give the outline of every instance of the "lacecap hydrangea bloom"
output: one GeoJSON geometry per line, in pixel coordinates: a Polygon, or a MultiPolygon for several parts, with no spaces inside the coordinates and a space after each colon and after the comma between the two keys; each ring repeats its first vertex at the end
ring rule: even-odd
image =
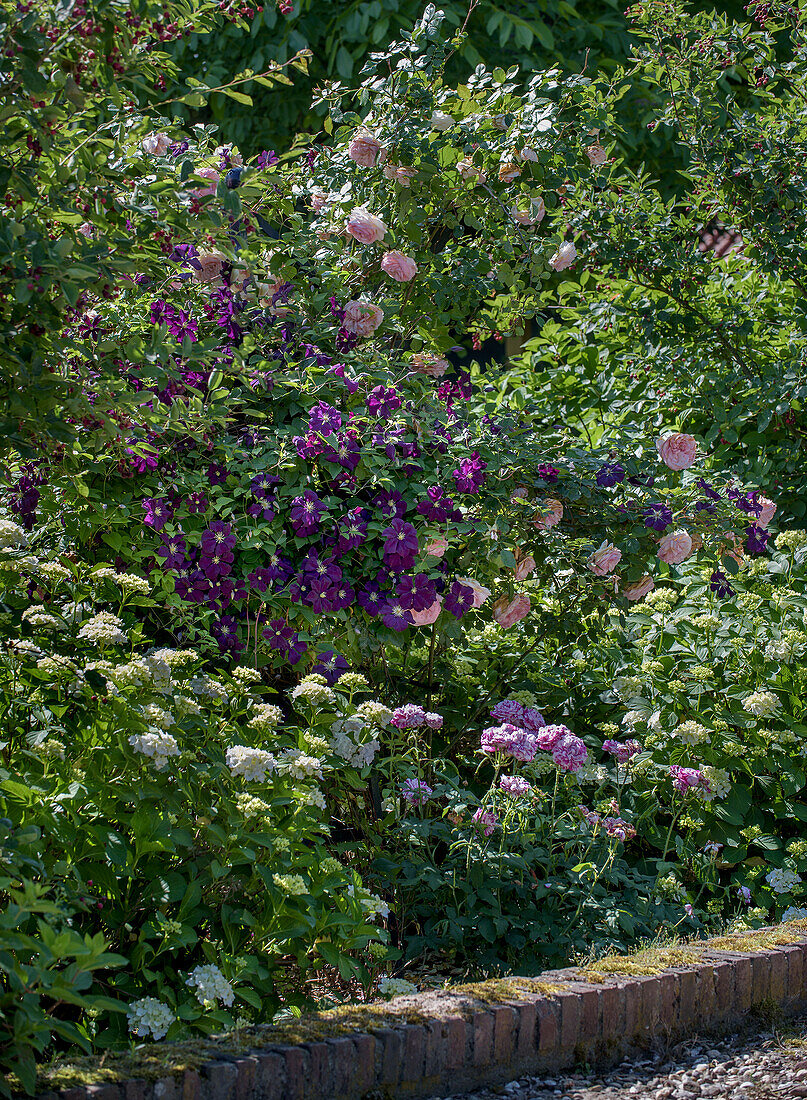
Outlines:
{"type": "Polygon", "coordinates": [[[174,1013],[167,1005],[153,997],[148,996],[130,1004],[127,1012],[130,1032],[141,1038],[152,1038],[158,1041],[165,1036],[176,1018],[174,1013]]]}
{"type": "Polygon", "coordinates": [[[807,921],[807,908],[801,907],[790,906],[783,912],[781,919],[781,923],[785,923],[797,921],[802,922],[807,921]]]}
{"type": "Polygon", "coordinates": [[[203,1004],[214,1004],[218,1001],[227,1006],[232,1005],[234,1000],[234,990],[219,968],[213,964],[197,965],[186,980],[185,984],[193,989],[198,1000],[203,1004]]]}

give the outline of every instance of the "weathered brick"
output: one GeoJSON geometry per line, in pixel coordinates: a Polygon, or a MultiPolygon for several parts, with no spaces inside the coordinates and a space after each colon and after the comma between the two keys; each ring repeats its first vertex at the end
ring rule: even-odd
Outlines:
{"type": "Polygon", "coordinates": [[[541,1054],[548,1055],[557,1052],[559,1047],[560,1029],[560,1015],[558,1003],[548,999],[543,999],[537,1002],[538,1044],[538,1049],[541,1054]]]}
{"type": "MultiPolygon", "coordinates": [[[[234,1063],[217,1061],[203,1065],[200,1072],[203,1082],[203,1089],[206,1100],[232,1100],[235,1094],[237,1071],[234,1063]]],[[[155,1100],[157,1096],[155,1086],[155,1100]]]]}
{"type": "MultiPolygon", "coordinates": [[[[698,971],[694,972],[696,980],[694,1022],[707,1026],[714,1022],[716,1014],[716,988],[714,967],[709,963],[704,963],[699,966],[698,971]]],[[[683,1009],[683,999],[684,995],[682,986],[682,1003],[681,1020],[683,1025],[686,1019],[683,1009]]]]}
{"type": "Polygon", "coordinates": [[[125,1082],[123,1089],[124,1100],[150,1100],[153,1090],[152,1084],[142,1079],[133,1079],[125,1082]]]}
{"type": "Polygon", "coordinates": [[[85,1092],[86,1100],[121,1100],[121,1090],[118,1083],[107,1083],[91,1084],[86,1086],[85,1092]]]}
{"type": "Polygon", "coordinates": [[[678,1022],[678,975],[674,973],[662,973],[657,976],[660,991],[659,1026],[664,1032],[671,1033],[676,1030],[678,1022]]]}
{"type": "Polygon", "coordinates": [[[237,1073],[235,1091],[236,1100],[252,1100],[254,1093],[257,1065],[257,1061],[253,1058],[248,1056],[238,1058],[235,1063],[237,1073]]]}
{"type": "Polygon", "coordinates": [[[580,1034],[582,1011],[582,1003],[577,994],[569,991],[559,992],[557,997],[560,1007],[560,1048],[566,1051],[574,1050],[580,1041],[580,1034]]]}
{"type": "Polygon", "coordinates": [[[376,1060],[380,1045],[375,1036],[367,1034],[355,1034],[349,1038],[356,1049],[354,1091],[361,1096],[375,1087],[377,1079],[376,1060]]]}
{"type": "Polygon", "coordinates": [[[414,1082],[422,1079],[424,1066],[426,1035],[424,1027],[420,1025],[407,1025],[403,1030],[404,1046],[403,1069],[401,1080],[405,1082],[414,1082]]]}
{"type": "Polygon", "coordinates": [[[286,1094],[286,1077],[285,1060],[281,1054],[275,1051],[260,1051],[255,1054],[257,1065],[255,1079],[255,1093],[257,1100],[280,1100],[286,1094]]]}
{"type": "Polygon", "coordinates": [[[654,1034],[658,1027],[661,1008],[661,984],[657,976],[642,978],[641,983],[641,1008],[642,1030],[644,1034],[654,1034]]]}
{"type": "Polygon", "coordinates": [[[771,988],[771,956],[766,952],[751,955],[751,970],[752,1004],[758,1004],[769,999],[771,988]]]}
{"type": "MultiPolygon", "coordinates": [[[[177,1079],[172,1076],[167,1076],[155,1082],[153,1088],[153,1095],[156,1100],[177,1100],[180,1091],[177,1079]]],[[[234,1076],[234,1082],[237,1083],[237,1070],[234,1076]]],[[[97,1096],[94,1100],[98,1100],[97,1096]]]]}
{"type": "Polygon", "coordinates": [[[623,990],[617,985],[607,985],[602,988],[601,995],[601,1034],[603,1039],[612,1042],[622,1038],[624,1034],[625,1015],[623,990]]]}
{"type": "Polygon", "coordinates": [[[307,1085],[311,1074],[309,1053],[303,1046],[281,1048],[285,1062],[286,1084],[286,1091],[284,1100],[308,1100],[308,1092],[307,1085]]]}
{"type": "Polygon", "coordinates": [[[698,976],[696,970],[687,970],[678,972],[678,1014],[676,1027],[684,1030],[693,1026],[697,1022],[699,1009],[698,994],[698,976]]]}
{"type": "Polygon", "coordinates": [[[491,1065],[493,1054],[493,1032],[494,1018],[492,1014],[487,1012],[474,1014],[473,1021],[473,1064],[477,1067],[485,1067],[491,1065]]]}
{"type": "Polygon", "coordinates": [[[534,1058],[537,1048],[537,1003],[533,1001],[528,1003],[518,1004],[518,1010],[517,1059],[522,1062],[529,1062],[534,1058]]]}
{"type": "Polygon", "coordinates": [[[397,1085],[400,1078],[403,1056],[403,1038],[400,1030],[389,1028],[384,1028],[373,1031],[381,1045],[380,1056],[380,1065],[377,1064],[377,1080],[380,1085],[397,1085]]]}
{"type": "Polygon", "coordinates": [[[637,982],[629,981],[622,986],[622,996],[624,1008],[624,1033],[628,1044],[641,1030],[641,987],[637,982]]]}
{"type": "Polygon", "coordinates": [[[498,1064],[506,1064],[512,1061],[514,1052],[516,1033],[516,1018],[514,1009],[506,1005],[493,1007],[494,1025],[493,1052],[493,1061],[498,1064]]]}
{"type": "Polygon", "coordinates": [[[576,989],[581,1002],[581,1010],[580,1041],[585,1044],[595,1043],[601,1037],[601,1022],[600,1015],[601,987],[581,984],[576,989]]]}
{"type": "Polygon", "coordinates": [[[182,1079],[181,1090],[181,1100],[201,1100],[201,1080],[198,1072],[190,1069],[185,1071],[182,1079]]]}
{"type": "Polygon", "coordinates": [[[784,947],[780,949],[787,961],[786,1005],[798,1005],[803,999],[803,958],[801,949],[798,945],[784,947]]]}
{"type": "Polygon", "coordinates": [[[779,950],[773,950],[770,955],[770,990],[769,995],[774,1002],[783,1006],[787,999],[788,987],[788,960],[786,955],[779,950]]]}
{"type": "Polygon", "coordinates": [[[735,994],[734,987],[734,967],[730,961],[722,958],[717,958],[711,963],[715,984],[715,1020],[720,1021],[730,1019],[736,1012],[734,998],[735,994]]]}
{"type": "Polygon", "coordinates": [[[447,1041],[444,1036],[444,1030],[441,1020],[428,1022],[425,1026],[426,1036],[424,1066],[424,1075],[426,1079],[439,1078],[443,1071],[446,1060],[445,1052],[447,1041]]]}
{"type": "Polygon", "coordinates": [[[327,1044],[330,1050],[330,1062],[332,1071],[331,1084],[331,1097],[337,1100],[350,1095],[355,1074],[357,1058],[357,1048],[349,1037],[328,1039],[327,1044]]]}
{"type": "Polygon", "coordinates": [[[446,1033],[446,1065],[449,1070],[462,1068],[466,1062],[468,1038],[465,1020],[459,1017],[449,1017],[444,1022],[446,1033]]]}

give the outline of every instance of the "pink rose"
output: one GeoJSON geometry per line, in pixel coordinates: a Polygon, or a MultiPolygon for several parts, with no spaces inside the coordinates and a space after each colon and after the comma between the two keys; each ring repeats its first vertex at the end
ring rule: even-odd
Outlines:
{"type": "Polygon", "coordinates": [[[377,156],[383,147],[379,141],[366,129],[360,129],[350,142],[348,150],[348,155],[357,165],[370,168],[375,165],[377,156]]]}
{"type": "Polygon", "coordinates": [[[557,272],[563,271],[574,263],[577,257],[577,251],[575,245],[571,242],[563,242],[554,254],[549,261],[549,266],[557,272]]]}
{"type": "Polygon", "coordinates": [[[658,453],[660,458],[668,468],[678,471],[691,467],[696,461],[697,444],[695,438],[691,435],[679,433],[673,433],[663,438],[659,438],[656,443],[658,453]]]}
{"type": "Polygon", "coordinates": [[[623,593],[626,599],[632,602],[636,602],[641,600],[655,587],[654,580],[646,574],[637,581],[625,586],[623,593]]]}
{"type": "Polygon", "coordinates": [[[514,571],[515,579],[520,581],[525,579],[534,571],[536,563],[534,558],[530,555],[525,555],[520,549],[515,552],[516,564],[514,571]]]}
{"type": "Polygon", "coordinates": [[[545,203],[541,196],[538,200],[534,200],[530,210],[521,210],[514,207],[511,211],[511,216],[516,223],[526,227],[531,227],[541,222],[546,213],[545,203]]]}
{"type": "Polygon", "coordinates": [[[525,594],[518,594],[511,600],[506,596],[499,599],[493,604],[493,616],[497,623],[504,629],[508,629],[526,617],[530,610],[530,598],[525,594]]]}
{"type": "Polygon", "coordinates": [[[447,540],[443,537],[437,536],[428,543],[425,548],[425,552],[430,555],[439,558],[443,557],[449,545],[447,540]]]}
{"type": "Polygon", "coordinates": [[[605,576],[610,573],[615,569],[622,557],[621,551],[605,540],[591,556],[588,561],[588,567],[596,576],[605,576]]]}
{"type": "Polygon", "coordinates": [[[419,270],[416,262],[399,251],[394,250],[385,253],[381,263],[381,269],[393,279],[399,282],[410,282],[419,270]]]}
{"type": "Polygon", "coordinates": [[[383,175],[389,180],[396,182],[401,186],[407,188],[411,187],[411,181],[416,178],[417,173],[414,168],[390,164],[386,164],[383,169],[383,175]]]}
{"type": "Polygon", "coordinates": [[[602,166],[608,159],[606,151],[602,145],[597,143],[588,146],[586,150],[587,155],[592,166],[602,166]]]}
{"type": "Polygon", "coordinates": [[[94,232],[94,227],[91,223],[85,222],[79,228],[77,232],[86,237],[92,237],[94,232]]]}
{"type": "Polygon", "coordinates": [[[538,163],[538,155],[535,149],[528,146],[523,147],[518,155],[521,159],[535,163],[538,163]]]}
{"type": "Polygon", "coordinates": [[[329,197],[327,194],[320,192],[313,192],[311,198],[311,203],[312,207],[316,213],[320,213],[325,206],[329,201],[329,197]]]}
{"type": "Polygon", "coordinates": [[[194,174],[209,181],[209,186],[197,188],[197,193],[199,197],[215,194],[220,177],[219,172],[213,168],[201,168],[194,174]]]}
{"type": "Polygon", "coordinates": [[[546,498],[539,507],[539,515],[533,522],[535,526],[544,531],[558,524],[563,516],[563,506],[561,502],[555,498],[546,498]]]}
{"type": "Polygon", "coordinates": [[[429,353],[416,353],[412,355],[411,366],[414,371],[425,374],[430,377],[435,378],[440,377],[446,373],[450,366],[449,361],[436,355],[429,353]]]}
{"type": "Polygon", "coordinates": [[[367,302],[353,300],[347,304],[342,322],[343,329],[351,333],[361,336],[371,336],[384,320],[384,311],[379,307],[367,302]]]}
{"type": "Polygon", "coordinates": [[[477,609],[483,605],[491,595],[491,590],[483,586],[476,581],[472,579],[464,577],[457,577],[459,583],[471,589],[473,593],[473,609],[477,609]]]}
{"type": "Polygon", "coordinates": [[[442,605],[442,600],[440,596],[429,607],[422,611],[411,610],[410,614],[413,621],[414,625],[419,626],[429,625],[435,622],[439,616],[442,605]]]}
{"type": "Polygon", "coordinates": [[[226,261],[226,257],[218,251],[200,252],[193,263],[200,265],[194,268],[192,279],[200,283],[217,283],[221,277],[222,266],[226,261]]]}
{"type": "Polygon", "coordinates": [[[382,220],[363,207],[356,207],[350,214],[345,227],[347,233],[362,244],[370,244],[379,242],[383,240],[386,232],[386,227],[382,220]]]}
{"type": "Polygon", "coordinates": [[[456,169],[464,181],[476,184],[484,184],[487,178],[485,173],[481,169],[474,165],[471,159],[466,157],[459,160],[456,165],[456,169]]]}
{"type": "Polygon", "coordinates": [[[142,141],[142,147],[145,152],[151,155],[164,155],[168,149],[171,143],[171,139],[165,133],[159,132],[154,132],[147,135],[142,141]]]}
{"type": "Polygon", "coordinates": [[[692,538],[686,530],[678,530],[660,537],[659,546],[658,558],[668,564],[678,564],[688,559],[693,551],[692,538]]]}
{"type": "Polygon", "coordinates": [[[757,525],[763,528],[767,527],[777,510],[777,505],[769,499],[761,495],[757,497],[758,502],[762,507],[762,511],[755,521],[757,525]]]}
{"type": "Polygon", "coordinates": [[[521,169],[515,162],[509,161],[504,161],[500,166],[498,174],[500,181],[507,183],[512,182],[518,178],[521,174],[521,169]]]}

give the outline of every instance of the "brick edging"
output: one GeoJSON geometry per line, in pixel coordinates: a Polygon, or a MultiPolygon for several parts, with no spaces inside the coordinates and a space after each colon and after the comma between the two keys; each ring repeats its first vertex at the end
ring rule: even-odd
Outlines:
{"type": "Polygon", "coordinates": [[[795,942],[750,952],[700,944],[697,964],[669,968],[657,974],[586,982],[574,968],[546,973],[537,978],[507,979],[508,996],[493,1002],[449,990],[396,998],[387,1005],[390,1025],[313,1041],[288,1044],[270,1042],[254,1050],[231,1056],[224,1045],[215,1060],[155,1081],[135,1080],[90,1085],[42,1094],[42,1100],[383,1100],[387,1098],[443,1096],[502,1082],[535,1072],[556,1071],[579,1062],[614,1063],[632,1051],[648,1047],[656,1038],[671,1039],[739,1023],[755,1005],[779,1006],[786,1013],[807,1008],[807,937],[794,933],[795,942]],[[537,983],[552,984],[552,991],[532,992],[537,983]]]}

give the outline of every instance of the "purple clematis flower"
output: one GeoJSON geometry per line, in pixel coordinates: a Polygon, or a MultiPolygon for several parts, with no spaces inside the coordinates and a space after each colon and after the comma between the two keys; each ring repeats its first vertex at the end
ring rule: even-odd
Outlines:
{"type": "Polygon", "coordinates": [[[296,534],[301,537],[313,534],[320,529],[322,515],[326,509],[326,505],[313,490],[306,490],[304,494],[294,498],[290,514],[290,522],[296,534]]]}
{"type": "Polygon", "coordinates": [[[418,542],[417,533],[413,525],[401,519],[394,519],[387,528],[383,529],[381,534],[385,541],[383,551],[385,564],[397,571],[403,571],[409,569],[413,565],[418,552],[418,542]]]}

